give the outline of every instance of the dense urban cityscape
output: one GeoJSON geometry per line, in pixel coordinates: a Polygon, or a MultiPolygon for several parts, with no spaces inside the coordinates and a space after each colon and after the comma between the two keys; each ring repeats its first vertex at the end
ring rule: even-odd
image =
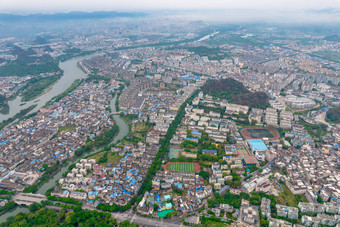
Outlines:
{"type": "MultiPolygon", "coordinates": [[[[340,226],[340,34],[337,26],[301,25],[210,23],[203,20],[189,20],[177,18],[146,19],[144,14],[132,13],[111,17],[102,12],[100,19],[93,19],[90,13],[82,15],[84,22],[75,20],[76,28],[64,26],[48,27],[59,19],[51,19],[29,35],[17,35],[10,29],[0,37],[0,226],[238,226],[340,226]],[[115,20],[118,16],[126,19],[115,20]]],[[[0,22],[7,19],[14,23],[29,19],[30,15],[14,19],[5,14],[0,14],[0,22]]]]}

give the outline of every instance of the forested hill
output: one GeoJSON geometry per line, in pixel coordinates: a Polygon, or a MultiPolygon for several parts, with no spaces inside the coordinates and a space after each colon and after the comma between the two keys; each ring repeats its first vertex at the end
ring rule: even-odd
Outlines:
{"type": "Polygon", "coordinates": [[[255,108],[260,108],[265,109],[268,105],[269,98],[267,94],[263,92],[250,92],[242,83],[230,78],[225,79],[217,80],[207,82],[203,87],[203,92],[205,93],[221,99],[227,99],[229,102],[242,105],[246,105],[255,108]]]}
{"type": "Polygon", "coordinates": [[[340,107],[334,107],[327,111],[326,117],[326,121],[330,122],[331,123],[339,124],[340,122],[340,107]]]}
{"type": "Polygon", "coordinates": [[[0,77],[17,76],[38,75],[41,73],[47,73],[60,72],[61,70],[58,65],[58,61],[54,60],[51,56],[47,54],[43,54],[42,56],[37,56],[35,51],[31,47],[26,50],[14,45],[12,47],[12,54],[18,57],[17,59],[5,65],[0,67],[0,77]]]}

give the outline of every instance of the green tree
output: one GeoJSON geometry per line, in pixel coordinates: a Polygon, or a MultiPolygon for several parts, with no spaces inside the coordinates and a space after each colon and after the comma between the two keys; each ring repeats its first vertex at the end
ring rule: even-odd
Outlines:
{"type": "Polygon", "coordinates": [[[205,171],[200,171],[199,174],[202,178],[206,180],[209,179],[209,173],[205,171]]]}
{"type": "Polygon", "coordinates": [[[57,218],[60,220],[62,220],[64,217],[66,213],[66,209],[63,209],[59,211],[57,215],[57,218]]]}

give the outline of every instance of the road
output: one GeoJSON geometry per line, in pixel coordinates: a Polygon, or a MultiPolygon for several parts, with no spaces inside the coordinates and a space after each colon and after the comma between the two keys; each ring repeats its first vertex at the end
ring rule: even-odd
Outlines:
{"type": "MultiPolygon", "coordinates": [[[[168,220],[162,219],[157,219],[146,217],[141,216],[134,212],[130,209],[131,210],[122,213],[116,212],[111,212],[111,216],[119,222],[124,222],[122,221],[128,220],[132,223],[145,226],[154,226],[161,227],[165,226],[170,227],[174,227],[183,226],[183,224],[181,223],[179,218],[173,218],[168,220]]],[[[83,209],[96,210],[100,212],[104,212],[102,211],[97,209],[86,205],[83,205],[83,209]]]]}

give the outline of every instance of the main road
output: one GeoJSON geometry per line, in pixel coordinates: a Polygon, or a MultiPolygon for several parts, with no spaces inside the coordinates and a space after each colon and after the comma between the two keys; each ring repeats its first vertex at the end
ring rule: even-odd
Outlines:
{"type": "MultiPolygon", "coordinates": [[[[122,213],[116,212],[111,212],[111,217],[115,219],[119,222],[124,222],[122,221],[128,220],[132,223],[145,226],[151,226],[164,227],[162,226],[170,227],[174,227],[183,226],[179,218],[165,219],[159,219],[141,216],[134,212],[131,209],[122,213]]],[[[104,212],[95,208],[85,205],[83,205],[82,209],[96,210],[102,212],[104,212]]]]}

